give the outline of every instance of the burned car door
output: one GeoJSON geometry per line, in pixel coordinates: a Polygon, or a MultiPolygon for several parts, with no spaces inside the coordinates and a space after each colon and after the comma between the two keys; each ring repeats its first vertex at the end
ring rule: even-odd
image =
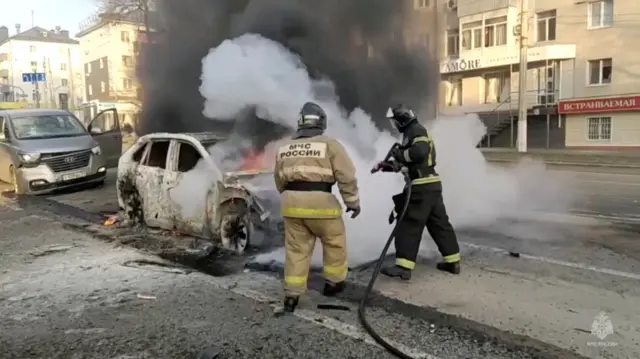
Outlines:
{"type": "Polygon", "coordinates": [[[169,214],[168,199],[163,190],[163,184],[167,171],[167,167],[170,160],[169,152],[171,141],[167,139],[154,139],[147,145],[151,147],[145,153],[144,157],[141,161],[136,170],[136,187],[141,197],[145,224],[151,227],[157,227],[170,230],[172,226],[171,216],[169,214]]]}
{"type": "Polygon", "coordinates": [[[116,191],[118,199],[119,207],[124,212],[127,219],[139,223],[144,223],[143,208],[142,198],[137,187],[137,172],[139,164],[146,158],[151,144],[142,140],[132,146],[130,150],[124,153],[119,160],[117,171],[117,182],[116,191]]]}
{"type": "Polygon", "coordinates": [[[207,155],[205,150],[193,142],[181,140],[175,142],[171,152],[172,161],[169,166],[164,184],[167,195],[170,200],[173,217],[174,229],[181,232],[197,236],[203,236],[207,217],[207,193],[214,182],[213,178],[207,170],[207,165],[202,158],[207,155]]]}
{"type": "Polygon", "coordinates": [[[122,153],[122,136],[119,121],[118,111],[114,108],[113,108],[100,111],[91,121],[87,127],[87,130],[100,146],[105,159],[107,168],[112,168],[118,166],[118,161],[122,153]]]}

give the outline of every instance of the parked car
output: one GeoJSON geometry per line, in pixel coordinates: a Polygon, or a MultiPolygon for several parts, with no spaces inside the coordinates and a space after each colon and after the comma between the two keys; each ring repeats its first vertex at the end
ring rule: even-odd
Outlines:
{"type": "Polygon", "coordinates": [[[107,169],[116,166],[122,150],[122,139],[117,111],[113,108],[97,113],[86,129],[76,117],[68,111],[53,109],[20,109],[18,110],[0,110],[0,180],[12,184],[17,194],[40,194],[49,193],[55,190],[91,183],[99,185],[104,183],[107,169]]]}
{"type": "Polygon", "coordinates": [[[143,136],[128,150],[121,157],[118,165],[117,194],[120,208],[127,220],[153,227],[174,231],[206,239],[218,246],[240,253],[259,242],[257,239],[264,229],[270,226],[271,212],[265,207],[263,197],[248,188],[245,181],[267,175],[272,184],[272,171],[261,170],[239,171],[224,173],[207,149],[227,138],[210,133],[176,134],[158,133],[143,136]],[[194,207],[187,211],[184,206],[194,207]],[[180,188],[182,192],[176,193],[180,188]]]}

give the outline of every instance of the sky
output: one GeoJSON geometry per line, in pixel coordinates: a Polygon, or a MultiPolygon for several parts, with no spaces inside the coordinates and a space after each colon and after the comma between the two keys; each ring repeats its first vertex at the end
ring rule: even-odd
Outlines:
{"type": "Polygon", "coordinates": [[[31,11],[34,10],[34,25],[53,30],[56,26],[60,26],[64,29],[69,30],[72,36],[79,32],[79,23],[88,17],[92,15],[98,0],[0,0],[0,26],[4,25],[8,27],[11,35],[15,35],[15,24],[20,22],[22,31],[26,30],[32,27],[32,16],[31,11]]]}

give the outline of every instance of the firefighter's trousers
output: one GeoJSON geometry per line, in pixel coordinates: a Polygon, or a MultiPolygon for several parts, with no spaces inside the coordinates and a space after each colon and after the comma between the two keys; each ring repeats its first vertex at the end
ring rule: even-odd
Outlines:
{"type": "MultiPolygon", "coordinates": [[[[459,246],[455,232],[448,218],[441,190],[429,190],[421,189],[422,186],[414,186],[406,214],[400,223],[395,237],[396,259],[396,265],[412,270],[415,266],[423,233],[425,227],[437,246],[445,262],[451,263],[460,261],[459,246]]],[[[393,197],[395,212],[399,215],[404,205],[406,197],[406,191],[393,197]]]]}
{"type": "Polygon", "coordinates": [[[316,238],[320,239],[323,249],[323,271],[325,279],[330,282],[335,283],[344,281],[347,276],[347,257],[345,227],[342,217],[326,219],[313,219],[284,217],[286,258],[284,271],[285,291],[285,296],[298,296],[304,294],[307,288],[307,281],[310,269],[312,255],[315,246],[316,238]]]}

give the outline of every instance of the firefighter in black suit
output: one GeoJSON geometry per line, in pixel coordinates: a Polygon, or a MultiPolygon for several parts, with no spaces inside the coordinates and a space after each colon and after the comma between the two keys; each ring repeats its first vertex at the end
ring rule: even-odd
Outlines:
{"type": "MultiPolygon", "coordinates": [[[[402,145],[392,153],[393,163],[392,167],[385,163],[379,163],[371,172],[407,170],[412,186],[411,199],[404,217],[399,225],[395,239],[396,256],[395,265],[383,269],[382,273],[391,277],[397,277],[408,281],[415,266],[423,231],[425,227],[435,242],[444,259],[437,264],[437,269],[454,274],[460,274],[460,259],[459,246],[455,232],[449,220],[443,199],[441,179],[435,170],[436,162],[436,152],[433,140],[424,126],[419,123],[417,118],[411,109],[402,105],[398,105],[389,109],[386,116],[391,122],[403,135],[402,145]]],[[[404,205],[407,193],[406,189],[401,193],[393,196],[394,210],[390,217],[391,223],[401,211],[404,205]]]]}

